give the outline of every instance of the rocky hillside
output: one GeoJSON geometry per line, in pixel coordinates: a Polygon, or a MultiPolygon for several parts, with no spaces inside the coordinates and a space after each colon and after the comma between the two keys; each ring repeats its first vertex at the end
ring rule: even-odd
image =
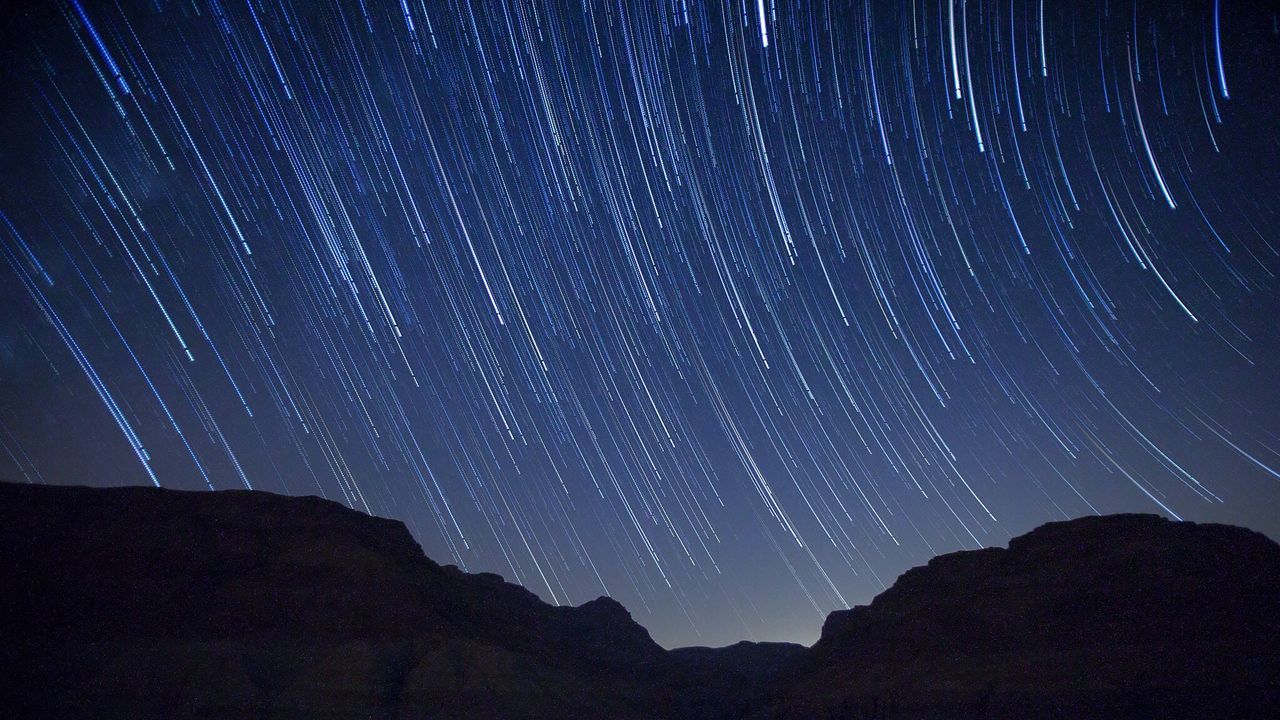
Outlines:
{"type": "Polygon", "coordinates": [[[693,661],[667,655],[615,600],[603,597],[575,608],[549,606],[527,590],[491,574],[469,574],[427,559],[402,523],[365,515],[322,499],[243,491],[193,493],[135,487],[107,489],[0,484],[0,657],[7,680],[0,706],[31,717],[430,717],[434,718],[721,717],[760,695],[733,666],[722,669],[710,656],[693,661]]]}
{"type": "Polygon", "coordinates": [[[1275,717],[1280,710],[1280,547],[1262,535],[1237,527],[1176,522],[1152,515],[1114,515],[1047,524],[1010,542],[1009,547],[943,555],[907,572],[868,606],[830,614],[817,643],[793,675],[771,714],[780,717],[1044,718],[1275,717]]]}
{"type": "Polygon", "coordinates": [[[16,717],[519,718],[767,718],[1280,717],[1280,547],[1257,533],[1233,527],[1171,522],[1154,516],[1113,516],[1050,524],[1012,541],[1009,548],[947,554],[907,573],[870,605],[830,615],[815,648],[765,643],[665,651],[613,599],[601,598],[577,607],[553,607],[495,575],[466,573],[427,559],[401,523],[360,514],[325,500],[246,492],[189,493],[149,488],[99,489],[0,484],[0,673],[0,711],[16,717]]]}

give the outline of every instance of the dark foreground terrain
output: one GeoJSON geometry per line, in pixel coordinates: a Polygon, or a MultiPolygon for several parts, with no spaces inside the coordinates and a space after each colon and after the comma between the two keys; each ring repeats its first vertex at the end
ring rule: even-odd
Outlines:
{"type": "Polygon", "coordinates": [[[101,488],[0,485],[0,716],[150,718],[670,718],[1280,718],[1280,545],[1238,527],[1173,522],[1147,515],[1095,517],[1046,525],[999,548],[945,555],[909,571],[868,606],[830,614],[816,646],[741,643],[727,648],[663,650],[616,601],[604,597],[576,607],[554,607],[495,575],[465,573],[425,557],[402,523],[363,515],[328,501],[243,491],[192,493],[144,488],[101,488]]]}

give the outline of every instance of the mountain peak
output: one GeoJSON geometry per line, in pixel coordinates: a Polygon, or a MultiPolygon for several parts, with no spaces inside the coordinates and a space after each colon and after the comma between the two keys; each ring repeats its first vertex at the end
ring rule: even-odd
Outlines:
{"type": "MultiPolygon", "coordinates": [[[[1132,694],[1152,686],[1203,690],[1245,681],[1261,684],[1280,670],[1280,632],[1274,618],[1280,616],[1280,546],[1261,534],[1237,527],[1174,521],[1155,515],[1113,515],[1050,523],[1011,540],[1007,547],[944,554],[908,571],[867,606],[830,613],[809,661],[808,678],[801,686],[819,697],[880,697],[888,695],[929,698],[968,693],[990,704],[1004,702],[1012,715],[1036,716],[1040,703],[1062,702],[1062,693],[1074,693],[1073,701],[1139,703],[1132,694]],[[1132,692],[1115,688],[1116,677],[1124,677],[1132,692]]],[[[1183,717],[1180,709],[1164,707],[1161,712],[1183,717]]]]}
{"type": "Polygon", "coordinates": [[[577,606],[581,610],[588,610],[594,613],[605,615],[622,616],[631,620],[631,615],[621,603],[608,596],[601,596],[577,606]]]}

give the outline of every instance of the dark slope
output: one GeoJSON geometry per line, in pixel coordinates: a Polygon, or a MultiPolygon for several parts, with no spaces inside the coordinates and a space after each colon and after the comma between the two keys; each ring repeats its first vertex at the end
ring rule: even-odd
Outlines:
{"type": "Polygon", "coordinates": [[[905,717],[922,718],[1135,717],[1280,717],[1280,547],[1264,536],[1242,528],[1171,521],[1152,515],[1115,515],[1047,524],[1010,542],[1009,547],[943,555],[906,573],[869,605],[829,615],[819,641],[790,679],[788,690],[772,714],[781,717],[905,717]]]}
{"type": "Polygon", "coordinates": [[[576,608],[549,606],[525,589],[491,574],[471,575],[429,560],[400,522],[370,517],[329,501],[244,491],[193,493],[135,487],[103,489],[0,484],[0,632],[8,696],[0,701],[29,715],[159,716],[404,717],[512,718],[718,716],[761,691],[740,686],[736,670],[721,671],[714,661],[672,661],[618,602],[603,597],[576,608]]]}
{"type": "Polygon", "coordinates": [[[1280,546],[1255,533],[1234,527],[1171,522],[1154,516],[1115,516],[1049,524],[998,549],[950,554],[908,572],[868,606],[831,614],[814,649],[767,643],[664,651],[617,602],[604,597],[575,608],[553,607],[493,574],[470,575],[427,559],[401,523],[363,515],[327,501],[250,492],[187,493],[147,488],[67,488],[0,484],[0,673],[0,715],[36,717],[739,718],[1271,717],[1280,715],[1280,546]]]}

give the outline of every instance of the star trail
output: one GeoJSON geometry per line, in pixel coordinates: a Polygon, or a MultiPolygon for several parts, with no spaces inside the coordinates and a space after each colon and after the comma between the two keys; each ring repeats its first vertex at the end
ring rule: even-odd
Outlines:
{"type": "Polygon", "coordinates": [[[12,481],[255,490],[319,495],[405,522],[435,560],[503,575],[562,605],[612,594],[665,645],[815,639],[825,612],[870,600],[902,571],[940,552],[996,544],[1047,520],[1126,510],[1236,523],[1280,535],[1280,139],[1280,10],[1275,3],[1017,0],[560,2],[432,0],[70,0],[5,11],[0,160],[0,475],[12,481]]]}

